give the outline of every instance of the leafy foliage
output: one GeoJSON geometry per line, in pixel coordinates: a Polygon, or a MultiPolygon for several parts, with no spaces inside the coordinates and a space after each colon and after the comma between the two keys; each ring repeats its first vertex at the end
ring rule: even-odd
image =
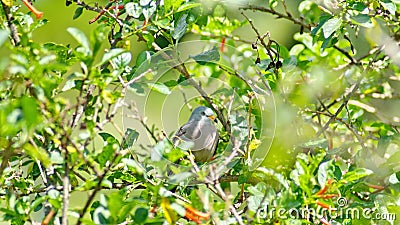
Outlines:
{"type": "MultiPolygon", "coordinates": [[[[94,14],[90,36],[73,27],[66,29],[76,42],[65,45],[56,43],[36,43],[33,34],[40,27],[46,28],[46,15],[34,8],[29,1],[22,0],[32,13],[22,13],[18,2],[2,0],[0,34],[0,49],[10,53],[0,56],[0,148],[1,152],[0,177],[0,209],[4,221],[14,224],[36,223],[117,224],[360,224],[397,224],[400,210],[399,130],[399,84],[400,80],[398,0],[320,2],[306,0],[299,2],[297,13],[288,12],[290,1],[271,1],[267,4],[224,4],[220,2],[128,0],[91,4],[76,0],[67,0],[65,5],[77,8],[71,18],[79,21],[86,10],[94,14]],[[176,93],[183,97],[184,108],[189,110],[196,105],[207,105],[216,112],[220,137],[215,160],[200,165],[194,162],[192,154],[172,145],[168,139],[172,135],[151,119],[160,100],[152,100],[153,96],[166,101],[177,102],[176,93]],[[249,15],[250,10],[288,20],[300,28],[293,36],[296,43],[292,46],[283,46],[268,33],[262,34],[249,15]],[[129,51],[131,36],[147,44],[147,49],[139,53],[134,62],[129,51]],[[254,33],[255,40],[247,40],[234,32],[239,28],[247,28],[254,33]],[[153,109],[145,111],[134,101],[144,95],[153,109]],[[125,119],[137,121],[136,126],[127,126],[125,119]],[[202,39],[198,42],[186,42],[186,37],[202,39]],[[198,94],[188,101],[189,91],[194,91],[198,94]],[[146,135],[150,137],[149,143],[143,140],[146,135]],[[358,217],[353,211],[362,212],[358,217]],[[237,16],[228,16],[236,11],[237,16]]],[[[176,109],[168,118],[178,117],[176,109]]]]}

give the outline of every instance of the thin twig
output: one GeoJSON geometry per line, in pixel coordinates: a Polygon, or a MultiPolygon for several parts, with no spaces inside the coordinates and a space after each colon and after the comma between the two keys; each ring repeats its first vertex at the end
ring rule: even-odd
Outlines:
{"type": "Polygon", "coordinates": [[[343,102],[332,117],[331,116],[327,123],[322,127],[322,129],[317,132],[316,137],[319,137],[329,126],[337,117],[342,110],[348,102],[349,101],[351,96],[357,91],[363,77],[364,76],[360,76],[356,82],[352,87],[349,93],[344,97],[343,102]]]}
{"type": "MultiPolygon", "coordinates": [[[[242,11],[241,12],[241,13],[246,19],[249,23],[251,27],[256,34],[257,36],[257,40],[255,44],[259,41],[261,44],[265,49],[271,61],[272,63],[273,61],[273,65],[277,65],[276,64],[279,59],[275,60],[276,57],[273,56],[273,53],[278,56],[279,56],[279,52],[275,52],[271,47],[272,42],[273,43],[277,44],[277,42],[273,40],[271,40],[269,36],[270,36],[268,32],[264,35],[261,35],[257,28],[255,26],[252,20],[242,11]],[[265,38],[268,38],[268,43],[265,42],[265,38]]],[[[278,72],[277,67],[275,66],[272,68],[274,69],[274,73],[277,74],[278,72]]]]}
{"type": "MultiPolygon", "coordinates": [[[[239,8],[243,10],[248,10],[264,12],[274,15],[278,18],[282,18],[291,21],[295,24],[299,25],[309,30],[311,30],[315,25],[308,24],[302,20],[295,17],[290,13],[289,13],[287,9],[284,4],[285,14],[277,11],[272,8],[268,8],[261,6],[251,5],[239,8]]],[[[359,64],[359,61],[353,57],[346,51],[335,45],[335,46],[332,47],[344,55],[350,60],[351,64],[359,64]]]]}
{"type": "Polygon", "coordinates": [[[104,179],[110,170],[116,160],[120,154],[119,155],[119,150],[115,150],[114,154],[112,159],[104,169],[102,174],[98,177],[98,181],[93,191],[90,195],[85,204],[83,209],[80,211],[78,220],[76,224],[77,225],[78,225],[82,224],[83,220],[82,222],[84,216],[92,203],[97,193],[97,192],[101,190],[102,183],[104,179]]]}
{"type": "Polygon", "coordinates": [[[70,185],[69,175],[68,156],[68,151],[65,155],[64,171],[63,184],[63,198],[62,221],[62,225],[68,225],[68,218],[69,200],[70,195],[69,191],[70,185]]]}
{"type": "Polygon", "coordinates": [[[313,113],[320,115],[329,116],[327,117],[333,118],[346,126],[354,135],[358,141],[360,143],[361,147],[365,148],[367,147],[365,142],[360,134],[355,130],[353,126],[345,121],[341,118],[335,117],[334,114],[329,113],[325,112],[318,111],[314,112],[313,113]]]}

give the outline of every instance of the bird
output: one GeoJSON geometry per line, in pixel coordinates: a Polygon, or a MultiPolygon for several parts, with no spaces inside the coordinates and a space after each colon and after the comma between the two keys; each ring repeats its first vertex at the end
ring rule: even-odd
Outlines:
{"type": "Polygon", "coordinates": [[[200,106],[194,109],[187,123],[181,126],[172,138],[172,142],[176,148],[178,146],[185,150],[191,150],[191,152],[195,157],[195,162],[205,162],[210,161],[214,154],[218,144],[219,134],[217,129],[214,123],[215,119],[213,110],[204,106],[200,106]]]}

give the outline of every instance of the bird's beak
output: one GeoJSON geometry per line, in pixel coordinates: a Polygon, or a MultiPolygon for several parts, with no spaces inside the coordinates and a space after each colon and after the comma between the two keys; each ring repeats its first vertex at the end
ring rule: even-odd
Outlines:
{"type": "Polygon", "coordinates": [[[209,119],[213,121],[215,121],[216,117],[212,115],[207,117],[209,118],[209,119]]]}

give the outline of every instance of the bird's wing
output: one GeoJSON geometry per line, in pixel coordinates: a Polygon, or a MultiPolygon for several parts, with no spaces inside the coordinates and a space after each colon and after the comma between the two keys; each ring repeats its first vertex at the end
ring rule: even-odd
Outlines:
{"type": "Polygon", "coordinates": [[[189,127],[193,126],[192,122],[189,121],[189,122],[181,126],[178,131],[177,131],[172,139],[172,143],[173,143],[175,147],[179,144],[179,140],[186,139],[187,139],[187,136],[191,134],[188,134],[189,127]]]}

